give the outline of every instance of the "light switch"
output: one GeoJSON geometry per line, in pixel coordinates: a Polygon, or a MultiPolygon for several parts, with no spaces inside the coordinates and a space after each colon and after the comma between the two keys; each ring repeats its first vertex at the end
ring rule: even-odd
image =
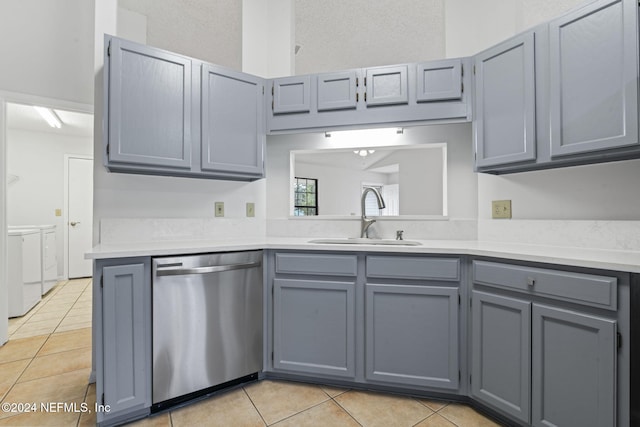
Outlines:
{"type": "Polygon", "coordinates": [[[492,201],[492,219],[511,219],[512,217],[511,204],[511,200],[499,200],[495,201],[492,201]]]}
{"type": "Polygon", "coordinates": [[[224,202],[215,202],[215,217],[224,217],[224,202]]]}
{"type": "Polygon", "coordinates": [[[252,202],[247,202],[246,205],[246,216],[249,217],[255,217],[255,204],[252,202]]]}
{"type": "Polygon", "coordinates": [[[62,210],[60,209],[55,209],[55,216],[58,217],[62,216],[62,210]]]}

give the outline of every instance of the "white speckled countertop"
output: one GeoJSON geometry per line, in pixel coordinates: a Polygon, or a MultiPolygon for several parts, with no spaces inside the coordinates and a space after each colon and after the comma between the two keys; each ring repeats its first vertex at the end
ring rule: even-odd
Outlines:
{"type": "Polygon", "coordinates": [[[262,249],[347,251],[352,252],[419,253],[428,254],[450,254],[480,256],[581,267],[640,273],[640,251],[611,250],[543,245],[537,245],[467,240],[417,240],[422,244],[418,246],[407,246],[328,244],[308,243],[313,238],[255,238],[208,240],[186,240],[180,241],[172,240],[147,242],[99,244],[84,256],[88,259],[101,259],[146,256],[170,256],[210,252],[251,250],[262,249]]]}

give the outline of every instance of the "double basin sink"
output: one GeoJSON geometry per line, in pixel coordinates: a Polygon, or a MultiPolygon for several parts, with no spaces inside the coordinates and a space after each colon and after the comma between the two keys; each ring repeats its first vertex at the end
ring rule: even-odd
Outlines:
{"type": "Polygon", "coordinates": [[[328,238],[326,239],[318,239],[310,240],[309,243],[324,244],[339,244],[362,245],[378,245],[401,246],[418,246],[422,244],[416,241],[406,240],[381,239],[367,238],[328,238]]]}

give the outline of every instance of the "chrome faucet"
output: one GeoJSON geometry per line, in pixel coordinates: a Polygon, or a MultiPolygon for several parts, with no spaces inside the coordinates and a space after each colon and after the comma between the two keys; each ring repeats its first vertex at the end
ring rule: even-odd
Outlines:
{"type": "Polygon", "coordinates": [[[368,230],[371,225],[377,220],[373,219],[368,219],[366,215],[366,209],[365,205],[367,194],[372,191],[376,197],[379,210],[380,209],[384,209],[385,205],[384,201],[381,195],[377,189],[373,187],[366,187],[363,192],[361,198],[361,213],[362,211],[361,220],[361,238],[368,238],[368,230]]]}

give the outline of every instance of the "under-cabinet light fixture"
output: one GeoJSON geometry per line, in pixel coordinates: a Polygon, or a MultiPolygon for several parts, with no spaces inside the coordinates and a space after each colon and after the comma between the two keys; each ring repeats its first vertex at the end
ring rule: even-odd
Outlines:
{"type": "Polygon", "coordinates": [[[354,138],[361,138],[390,137],[396,135],[403,135],[404,130],[401,126],[397,128],[382,128],[360,129],[355,130],[335,131],[331,132],[327,130],[324,134],[325,138],[331,138],[332,136],[336,136],[354,138]]]}
{"type": "Polygon", "coordinates": [[[51,109],[46,107],[34,106],[34,108],[51,127],[58,129],[62,127],[62,122],[55,112],[51,109]]]}

